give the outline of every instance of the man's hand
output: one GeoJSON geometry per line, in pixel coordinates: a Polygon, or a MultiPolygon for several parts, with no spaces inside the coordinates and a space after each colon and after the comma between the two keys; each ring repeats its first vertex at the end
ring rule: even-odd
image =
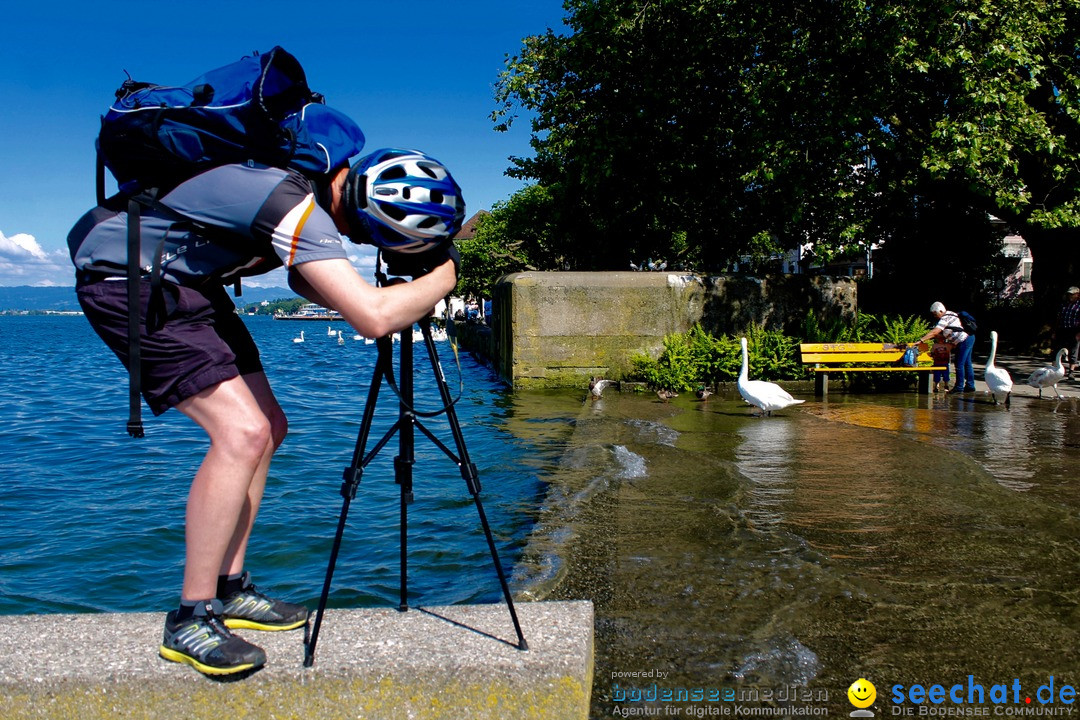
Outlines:
{"type": "Polygon", "coordinates": [[[454,262],[455,277],[460,277],[460,256],[451,239],[422,253],[405,253],[383,250],[383,257],[387,264],[388,274],[396,276],[416,278],[427,274],[444,263],[449,259],[454,262]]]}

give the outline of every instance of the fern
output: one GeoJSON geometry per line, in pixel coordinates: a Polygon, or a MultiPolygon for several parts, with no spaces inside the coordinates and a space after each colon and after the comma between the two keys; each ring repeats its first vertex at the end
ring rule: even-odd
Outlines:
{"type": "MultiPolygon", "coordinates": [[[[859,314],[852,324],[836,319],[823,323],[809,311],[803,321],[803,339],[789,337],[778,331],[751,326],[739,335],[714,337],[696,324],[687,332],[668,335],[663,340],[661,353],[656,360],[645,354],[637,354],[631,358],[631,379],[640,380],[655,388],[686,392],[701,386],[734,381],[738,376],[741,366],[740,335],[748,338],[749,373],[753,378],[776,381],[807,378],[809,371],[799,360],[799,342],[874,342],[898,344],[914,342],[929,330],[929,325],[917,316],[899,317],[876,316],[868,313],[859,314]]],[[[853,384],[877,388],[899,381],[908,383],[911,379],[904,376],[889,378],[868,373],[866,377],[852,377],[853,384]]]]}

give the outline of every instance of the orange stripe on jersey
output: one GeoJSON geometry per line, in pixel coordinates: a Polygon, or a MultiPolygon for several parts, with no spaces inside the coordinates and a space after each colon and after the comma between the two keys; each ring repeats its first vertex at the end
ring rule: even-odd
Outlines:
{"type": "Polygon", "coordinates": [[[307,220],[314,209],[315,204],[309,195],[306,208],[297,222],[293,232],[288,263],[286,267],[291,267],[294,263],[295,256],[299,242],[299,239],[307,220]]]}

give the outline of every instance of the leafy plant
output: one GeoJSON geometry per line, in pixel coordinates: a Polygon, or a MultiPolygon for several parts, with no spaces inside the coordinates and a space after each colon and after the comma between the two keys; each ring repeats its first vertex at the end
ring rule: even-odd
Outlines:
{"type": "MultiPolygon", "coordinates": [[[[685,333],[676,333],[664,337],[661,354],[656,359],[640,353],[632,357],[632,379],[642,381],[655,388],[686,392],[701,386],[734,381],[741,370],[740,335],[747,337],[749,373],[753,378],[774,381],[806,379],[810,371],[799,360],[799,343],[804,342],[816,343],[833,342],[910,343],[916,340],[930,328],[919,316],[878,316],[863,312],[851,324],[836,320],[823,323],[810,311],[803,322],[804,339],[789,337],[778,331],[752,325],[739,335],[714,337],[697,324],[685,333]]],[[[856,386],[871,389],[891,389],[911,382],[910,375],[895,373],[852,373],[851,383],[856,386]]]]}
{"type": "MultiPolygon", "coordinates": [[[[634,378],[645,382],[653,387],[685,392],[701,386],[733,381],[737,378],[741,367],[741,347],[738,336],[715,337],[696,325],[688,331],[665,336],[660,356],[654,359],[644,353],[632,357],[634,378]]],[[[747,329],[749,365],[754,376],[777,380],[802,378],[804,372],[798,361],[798,340],[784,336],[781,332],[752,327],[747,329]]]]}

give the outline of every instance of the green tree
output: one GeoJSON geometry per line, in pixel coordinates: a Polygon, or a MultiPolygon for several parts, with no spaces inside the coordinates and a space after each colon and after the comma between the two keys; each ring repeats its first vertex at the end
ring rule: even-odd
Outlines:
{"type": "Polygon", "coordinates": [[[722,269],[732,258],[805,244],[821,260],[883,242],[893,259],[904,256],[904,246],[933,245],[937,256],[978,269],[995,240],[984,214],[998,215],[1026,237],[1034,253],[1036,289],[1047,299],[1075,280],[1080,256],[1080,106],[1079,0],[912,0],[871,3],[841,0],[804,3],[716,0],[566,0],[567,30],[525,38],[520,52],[509,59],[496,90],[495,128],[507,130],[521,111],[530,114],[533,156],[513,158],[510,173],[547,187],[556,209],[549,220],[557,233],[574,241],[565,263],[579,268],[622,269],[632,260],[662,256],[702,270],[722,269]],[[963,229],[964,242],[932,242],[927,238],[934,216],[963,229]]]}
{"type": "Polygon", "coordinates": [[[555,269],[563,266],[568,249],[552,230],[553,196],[547,189],[533,184],[514,194],[508,201],[495,204],[491,212],[479,219],[474,237],[456,242],[462,258],[462,277],[456,291],[462,295],[476,297],[491,297],[493,287],[500,277],[509,273],[538,269],[555,269]]]}

